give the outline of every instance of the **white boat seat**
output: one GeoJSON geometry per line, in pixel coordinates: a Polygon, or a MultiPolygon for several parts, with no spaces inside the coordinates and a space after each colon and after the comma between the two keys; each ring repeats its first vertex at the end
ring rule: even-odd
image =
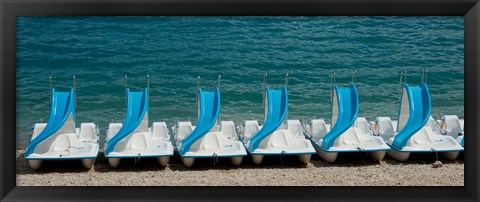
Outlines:
{"type": "Polygon", "coordinates": [[[462,125],[459,120],[459,118],[455,115],[444,115],[444,120],[447,125],[445,126],[447,127],[446,129],[447,133],[452,133],[457,134],[463,132],[462,125]]]}
{"type": "Polygon", "coordinates": [[[80,128],[80,132],[79,139],[82,141],[94,141],[98,138],[97,137],[95,133],[95,125],[92,123],[82,123],[80,128]]]}
{"type": "Polygon", "coordinates": [[[220,143],[217,136],[215,132],[211,133],[207,133],[205,137],[204,136],[203,144],[203,148],[207,150],[219,149],[220,147],[220,143]]]}
{"type": "Polygon", "coordinates": [[[325,123],[323,119],[316,119],[311,121],[311,129],[310,134],[311,132],[312,137],[316,137],[320,139],[324,137],[325,133],[326,135],[328,131],[325,123]]]}
{"type": "Polygon", "coordinates": [[[259,125],[257,121],[245,121],[244,131],[243,134],[245,139],[247,140],[249,139],[259,131],[259,125]]]}
{"type": "Polygon", "coordinates": [[[378,117],[377,120],[377,122],[379,126],[379,134],[384,135],[392,135],[392,137],[395,133],[395,129],[393,123],[389,117],[378,117]]]}
{"type": "Polygon", "coordinates": [[[181,142],[190,134],[191,134],[193,129],[191,123],[192,122],[179,122],[178,125],[176,137],[178,141],[179,140],[181,142]]]}
{"type": "Polygon", "coordinates": [[[432,135],[433,133],[433,132],[431,128],[427,126],[418,131],[413,137],[413,141],[417,144],[423,144],[423,145],[427,144],[431,144],[433,142],[430,137],[429,135],[429,131],[432,135]]]}
{"type": "Polygon", "coordinates": [[[169,139],[167,127],[165,122],[155,122],[153,123],[152,132],[152,139],[165,139],[165,140],[169,139]]]}
{"type": "Polygon", "coordinates": [[[398,125],[398,121],[396,120],[392,120],[393,129],[396,133],[398,125]]]}
{"type": "Polygon", "coordinates": [[[301,124],[299,120],[288,120],[287,123],[288,125],[288,129],[293,136],[296,137],[300,135],[303,135],[303,131],[301,127],[301,124]]]}
{"type": "Polygon", "coordinates": [[[37,123],[34,125],[34,129],[33,134],[31,138],[31,140],[35,139],[35,137],[36,137],[43,131],[47,124],[45,123],[37,123]]]}
{"type": "Polygon", "coordinates": [[[119,132],[123,125],[122,123],[110,123],[108,127],[108,131],[106,139],[108,140],[110,139],[119,132]]]}
{"type": "Polygon", "coordinates": [[[287,147],[288,145],[288,141],[286,137],[286,136],[283,131],[273,132],[271,139],[270,137],[272,147],[278,147],[282,148],[283,147],[287,147]]]}
{"type": "Polygon", "coordinates": [[[435,128],[439,126],[438,125],[437,123],[432,116],[430,116],[428,121],[427,122],[426,126],[428,126],[432,128],[433,129],[437,129],[435,128]]]}
{"type": "Polygon", "coordinates": [[[143,133],[135,133],[132,137],[131,145],[130,146],[131,150],[140,150],[145,149],[147,148],[147,144],[146,139],[143,133]]]}
{"type": "Polygon", "coordinates": [[[370,130],[370,125],[365,117],[358,117],[356,120],[356,126],[360,128],[363,131],[361,132],[368,133],[370,130]]]}
{"type": "Polygon", "coordinates": [[[236,139],[237,136],[236,135],[235,125],[234,125],[233,121],[222,121],[221,124],[221,128],[222,134],[226,137],[230,139],[236,139]]]}
{"type": "Polygon", "coordinates": [[[342,135],[343,137],[343,143],[347,145],[355,145],[360,143],[360,138],[358,136],[357,132],[354,128],[350,128],[342,135]]]}
{"type": "Polygon", "coordinates": [[[61,136],[57,136],[54,142],[53,151],[64,151],[70,148],[71,144],[70,139],[68,135],[59,135],[61,136]]]}

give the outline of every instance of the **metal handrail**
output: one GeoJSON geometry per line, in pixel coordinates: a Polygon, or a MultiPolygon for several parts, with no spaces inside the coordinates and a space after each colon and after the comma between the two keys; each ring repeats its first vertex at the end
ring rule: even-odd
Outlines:
{"type": "Polygon", "coordinates": [[[288,73],[286,73],[285,78],[285,85],[288,86],[288,73]]]}
{"type": "MultiPolygon", "coordinates": [[[[288,117],[288,110],[287,113],[285,117],[284,125],[286,125],[288,129],[288,124],[287,125],[288,117]]],[[[286,86],[288,86],[288,73],[286,73],[285,78],[286,86]]],[[[287,97],[288,95],[288,90],[287,92],[287,97]]]]}
{"type": "Polygon", "coordinates": [[[265,103],[266,93],[266,89],[265,89],[268,84],[268,75],[266,72],[264,75],[263,84],[262,82],[263,97],[262,103],[264,104],[265,103]]]}
{"type": "Polygon", "coordinates": [[[76,109],[76,78],[74,74],[73,77],[73,81],[74,95],[74,106],[76,109]]]}
{"type": "Polygon", "coordinates": [[[128,97],[127,93],[128,83],[128,79],[127,75],[124,76],[125,86],[125,97],[126,105],[128,105],[128,97]]]}
{"type": "Polygon", "coordinates": [[[311,124],[303,123],[302,122],[301,126],[303,130],[303,133],[304,135],[309,137],[312,138],[312,134],[311,133],[307,131],[305,127],[307,126],[305,125],[309,125],[310,130],[311,128],[311,124]]]}
{"type": "Polygon", "coordinates": [[[399,100],[401,99],[403,91],[402,88],[403,86],[401,85],[405,83],[406,84],[407,75],[407,71],[406,70],[402,72],[401,72],[400,76],[399,89],[399,100]],[[404,78],[404,80],[402,83],[402,78],[404,78]]]}
{"type": "Polygon", "coordinates": [[[221,83],[221,75],[218,75],[218,83],[217,85],[220,89],[221,83]]]}
{"type": "Polygon", "coordinates": [[[331,78],[330,89],[330,102],[333,102],[333,87],[336,83],[336,74],[337,73],[333,72],[330,77],[331,78]]]}
{"type": "Polygon", "coordinates": [[[428,69],[424,69],[422,72],[422,83],[423,81],[426,85],[428,82],[428,69]]]}
{"type": "MultiPolygon", "coordinates": [[[[217,130],[219,126],[220,126],[221,120],[221,112],[222,111],[218,112],[217,126],[217,130]]],[[[218,87],[219,88],[220,88],[221,82],[221,75],[218,75],[218,85],[217,83],[218,87]]]]}
{"type": "Polygon", "coordinates": [[[352,77],[352,83],[356,83],[357,71],[355,70],[353,70],[352,77]]]}
{"type": "Polygon", "coordinates": [[[53,86],[52,82],[52,78],[51,74],[49,78],[50,84],[50,91],[51,99],[53,97],[52,90],[53,86]]]}
{"type": "Polygon", "coordinates": [[[147,84],[148,96],[150,92],[149,86],[150,82],[150,77],[148,73],[147,76],[147,84]]]}
{"type": "Polygon", "coordinates": [[[199,97],[198,92],[200,88],[200,78],[202,77],[198,76],[197,78],[197,82],[196,97],[196,103],[197,107],[199,103],[199,97]]]}

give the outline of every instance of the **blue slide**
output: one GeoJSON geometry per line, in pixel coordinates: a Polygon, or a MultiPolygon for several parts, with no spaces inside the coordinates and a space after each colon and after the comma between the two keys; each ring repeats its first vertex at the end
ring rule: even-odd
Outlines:
{"type": "MultiPolygon", "coordinates": [[[[409,110],[409,115],[408,120],[402,130],[398,132],[393,141],[392,145],[395,149],[400,150],[406,145],[411,136],[425,126],[430,116],[431,110],[431,105],[430,94],[426,84],[422,82],[419,86],[411,87],[407,84],[404,85],[408,98],[409,110]]],[[[400,110],[402,106],[402,101],[400,101],[400,110]]],[[[401,117],[400,111],[398,119],[399,121],[401,117]]],[[[397,125],[397,132],[398,130],[398,123],[397,125]]]]}
{"type": "Polygon", "coordinates": [[[268,105],[266,119],[264,124],[259,132],[251,138],[249,145],[249,151],[252,152],[258,148],[262,140],[271,134],[280,127],[286,116],[288,111],[288,100],[287,89],[285,85],[284,85],[282,90],[271,90],[267,85],[266,90],[266,104],[268,105]]]}
{"type": "Polygon", "coordinates": [[[64,125],[68,118],[71,113],[75,123],[75,117],[74,94],[74,90],[75,89],[71,88],[70,92],[55,92],[54,87],[52,90],[52,98],[51,111],[49,119],[45,128],[39,135],[29,142],[28,147],[27,145],[25,156],[27,156],[33,153],[38,144],[48,138],[55,133],[64,125]]]}
{"type": "Polygon", "coordinates": [[[335,124],[329,132],[325,136],[322,143],[321,148],[326,151],[327,151],[333,146],[336,139],[351,127],[354,123],[357,117],[359,108],[359,104],[358,93],[356,88],[353,82],[349,87],[345,88],[341,88],[335,85],[335,90],[337,98],[338,114],[337,121],[336,119],[335,124]]]}
{"type": "Polygon", "coordinates": [[[463,148],[464,146],[464,138],[463,136],[461,143],[460,143],[463,148]]]}
{"type": "Polygon", "coordinates": [[[146,88],[142,91],[136,92],[132,92],[127,87],[127,94],[128,98],[127,107],[127,112],[125,120],[119,132],[110,139],[107,144],[107,148],[105,152],[107,155],[113,151],[117,143],[126,137],[134,131],[138,126],[141,122],[147,112],[149,107],[148,102],[148,89],[146,88]]]}
{"type": "Polygon", "coordinates": [[[194,130],[183,142],[179,151],[182,155],[190,151],[191,146],[199,139],[209,132],[210,130],[215,124],[218,118],[220,111],[220,92],[218,86],[215,91],[204,91],[200,88],[198,92],[200,101],[199,111],[198,122],[194,130]]]}

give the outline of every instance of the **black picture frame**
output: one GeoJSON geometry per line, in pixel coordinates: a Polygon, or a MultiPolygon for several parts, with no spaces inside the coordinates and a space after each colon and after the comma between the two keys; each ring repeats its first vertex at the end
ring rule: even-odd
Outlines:
{"type": "Polygon", "coordinates": [[[0,162],[0,197],[2,201],[31,201],[35,200],[54,201],[98,200],[165,201],[231,200],[236,201],[250,200],[254,201],[267,200],[277,201],[292,200],[334,200],[351,201],[355,200],[372,201],[397,201],[402,200],[421,201],[479,201],[479,137],[480,131],[478,125],[479,113],[480,59],[480,3],[476,0],[345,0],[341,1],[329,0],[170,0],[105,0],[89,1],[67,0],[0,0],[0,38],[1,42],[0,51],[0,162]],[[465,144],[465,187],[459,187],[16,187],[15,141],[16,137],[16,69],[16,16],[44,16],[46,15],[59,16],[83,16],[88,15],[99,16],[122,15],[211,15],[215,16],[226,15],[351,15],[407,15],[464,16],[464,23],[465,113],[467,140],[465,144]]]}

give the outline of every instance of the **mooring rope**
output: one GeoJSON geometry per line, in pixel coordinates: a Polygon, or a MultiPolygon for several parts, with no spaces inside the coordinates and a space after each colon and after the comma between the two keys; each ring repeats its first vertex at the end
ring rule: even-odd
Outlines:
{"type": "Polygon", "coordinates": [[[138,158],[136,157],[134,158],[134,164],[136,165],[137,164],[137,162],[139,163],[141,158],[141,153],[138,153],[138,158]],[[138,159],[138,160],[137,160],[138,159]]]}
{"type": "Polygon", "coordinates": [[[438,161],[438,152],[433,148],[430,149],[434,152],[435,152],[436,157],[436,161],[438,161]]]}
{"type": "Polygon", "coordinates": [[[213,155],[213,164],[215,167],[216,163],[218,163],[218,155],[215,153],[213,153],[212,157],[213,155]]]}
{"type": "Polygon", "coordinates": [[[283,159],[284,153],[287,153],[284,151],[283,150],[280,154],[281,166],[284,167],[283,159]]]}

